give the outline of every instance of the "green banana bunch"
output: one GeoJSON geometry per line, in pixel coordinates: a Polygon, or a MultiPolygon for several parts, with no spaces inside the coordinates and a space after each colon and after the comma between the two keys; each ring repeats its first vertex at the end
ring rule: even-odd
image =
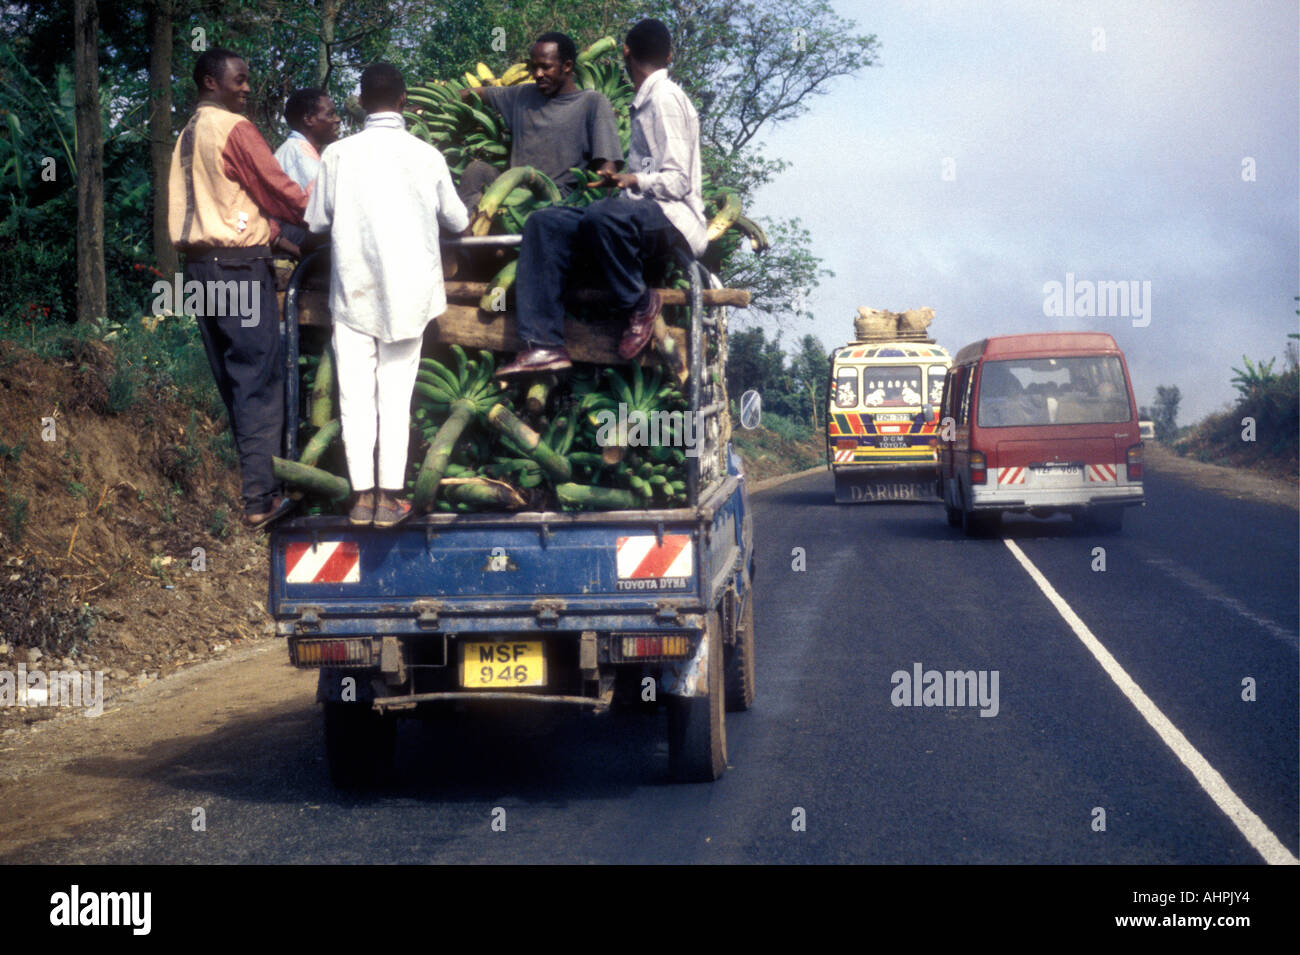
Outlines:
{"type": "Polygon", "coordinates": [[[468,401],[472,406],[475,414],[486,414],[494,404],[504,400],[505,396],[492,380],[495,362],[491,351],[479,350],[480,360],[476,362],[468,358],[463,348],[457,344],[450,346],[457,359],[457,370],[453,371],[431,358],[421,358],[415,388],[417,405],[424,409],[429,417],[445,414],[456,401],[468,401]]]}
{"type": "Polygon", "coordinates": [[[460,92],[467,88],[467,83],[454,80],[446,82],[430,81],[407,89],[408,107],[404,114],[410,132],[439,149],[457,178],[472,159],[479,159],[504,170],[508,161],[510,146],[510,132],[503,118],[494,110],[475,98],[467,101],[460,100],[460,92]]]}

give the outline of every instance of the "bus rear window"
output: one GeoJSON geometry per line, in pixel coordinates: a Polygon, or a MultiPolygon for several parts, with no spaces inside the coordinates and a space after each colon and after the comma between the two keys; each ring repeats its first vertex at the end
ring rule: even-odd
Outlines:
{"type": "Polygon", "coordinates": [[[838,369],[836,376],[834,400],[837,408],[848,408],[855,407],[858,403],[858,370],[855,366],[838,369]]]}
{"type": "Polygon", "coordinates": [[[863,372],[863,403],[868,407],[901,407],[922,405],[921,366],[883,366],[865,368],[863,372]]]}
{"type": "Polygon", "coordinates": [[[980,427],[1026,426],[1060,424],[1116,423],[1131,420],[1132,414],[1121,362],[1117,356],[1086,356],[1082,357],[1018,359],[985,362],[980,375],[978,422],[980,427]]]}
{"type": "Polygon", "coordinates": [[[938,405],[941,401],[947,369],[944,365],[931,365],[928,369],[928,377],[929,399],[931,404],[938,405]]]}

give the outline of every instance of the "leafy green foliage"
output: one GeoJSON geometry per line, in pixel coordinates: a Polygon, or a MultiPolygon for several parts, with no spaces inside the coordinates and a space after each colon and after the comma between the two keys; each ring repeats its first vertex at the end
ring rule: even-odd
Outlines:
{"type": "Polygon", "coordinates": [[[1258,364],[1253,363],[1247,356],[1242,355],[1244,370],[1236,367],[1230,369],[1236,374],[1229,380],[1244,398],[1256,397],[1276,383],[1281,376],[1272,372],[1275,359],[1271,358],[1258,364]]]}
{"type": "Polygon", "coordinates": [[[761,327],[732,333],[728,336],[727,393],[736,401],[746,390],[755,389],[761,394],[764,424],[770,413],[807,422],[809,427],[823,424],[829,368],[829,352],[815,336],[805,335],[799,342],[798,350],[790,360],[780,345],[780,333],[770,341],[761,327]]]}

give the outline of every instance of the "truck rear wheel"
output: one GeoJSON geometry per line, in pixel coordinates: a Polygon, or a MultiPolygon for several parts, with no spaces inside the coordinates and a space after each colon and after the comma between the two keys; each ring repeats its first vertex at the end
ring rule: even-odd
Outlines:
{"type": "Polygon", "coordinates": [[[726,708],[729,713],[748,710],[752,704],[755,692],[755,677],[753,617],[752,613],[753,597],[752,587],[747,595],[736,625],[735,644],[729,650],[724,668],[726,683],[726,708]]]}
{"type": "Polygon", "coordinates": [[[325,748],[332,782],[337,788],[358,789],[383,781],[391,771],[394,763],[396,744],[396,718],[377,713],[366,703],[324,702],[324,719],[325,748]]]}
{"type": "Polygon", "coordinates": [[[726,768],[725,691],[722,644],[717,612],[708,614],[707,634],[708,644],[708,693],[702,697],[669,697],[669,752],[672,775],[680,782],[710,782],[720,777],[726,768]]]}

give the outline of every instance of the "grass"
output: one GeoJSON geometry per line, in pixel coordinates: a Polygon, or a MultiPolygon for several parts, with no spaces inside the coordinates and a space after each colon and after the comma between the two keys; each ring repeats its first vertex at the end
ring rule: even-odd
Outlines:
{"type": "Polygon", "coordinates": [[[114,351],[114,371],[108,383],[108,411],[118,415],[136,408],[147,398],[180,401],[216,419],[225,409],[212,377],[197,325],[191,316],[165,316],[160,319],[102,320],[93,324],[67,323],[56,320],[37,321],[0,320],[0,339],[15,342],[42,359],[65,360],[75,354],[78,343],[90,340],[102,341],[114,351]]]}
{"type": "Polygon", "coordinates": [[[9,538],[16,544],[21,543],[24,535],[29,503],[26,496],[7,490],[3,515],[9,538]]]}
{"type": "Polygon", "coordinates": [[[212,513],[209,526],[209,532],[211,536],[217,539],[223,539],[229,535],[230,531],[229,516],[229,510],[225,505],[216,507],[212,513]]]}
{"type": "Polygon", "coordinates": [[[0,460],[18,463],[23,452],[26,448],[26,441],[24,440],[15,445],[8,445],[0,442],[0,460]]]}

